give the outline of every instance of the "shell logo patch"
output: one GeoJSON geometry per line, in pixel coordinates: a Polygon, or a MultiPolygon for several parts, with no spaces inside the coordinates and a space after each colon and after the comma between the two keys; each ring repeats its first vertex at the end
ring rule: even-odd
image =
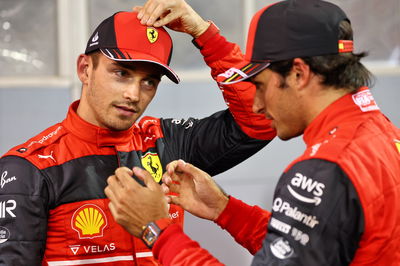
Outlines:
{"type": "Polygon", "coordinates": [[[147,152],[143,157],[142,155],[141,161],[144,168],[151,174],[153,178],[157,183],[161,180],[163,172],[162,173],[162,168],[160,160],[157,153],[147,152]]]}
{"type": "Polygon", "coordinates": [[[101,208],[96,205],[92,204],[85,204],[76,210],[73,215],[71,221],[71,228],[77,231],[80,239],[90,239],[100,237],[102,237],[104,228],[107,226],[107,220],[106,216],[104,212],[101,208]]]}
{"type": "Polygon", "coordinates": [[[148,27],[147,30],[147,37],[150,43],[153,43],[157,41],[158,37],[158,32],[155,28],[151,27],[148,27]]]}

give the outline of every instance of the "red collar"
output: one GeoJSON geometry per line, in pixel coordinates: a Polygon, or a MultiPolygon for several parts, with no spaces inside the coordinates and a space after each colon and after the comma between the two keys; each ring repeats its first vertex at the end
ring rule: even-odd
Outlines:
{"type": "Polygon", "coordinates": [[[309,124],[304,133],[303,138],[307,146],[313,145],[317,141],[324,138],[328,135],[332,135],[338,128],[341,124],[346,123],[352,124],[354,128],[366,118],[377,111],[380,111],[370,91],[367,87],[362,87],[355,93],[345,95],[331,104],[326,108],[309,124]]]}
{"type": "Polygon", "coordinates": [[[124,145],[132,141],[133,135],[140,131],[137,125],[135,124],[130,128],[126,130],[122,131],[114,131],[96,126],[85,121],[76,113],[79,104],[79,100],[74,102],[70,105],[68,113],[66,119],[62,123],[65,128],[73,134],[87,142],[93,143],[100,147],[103,146],[111,146],[124,145]]]}

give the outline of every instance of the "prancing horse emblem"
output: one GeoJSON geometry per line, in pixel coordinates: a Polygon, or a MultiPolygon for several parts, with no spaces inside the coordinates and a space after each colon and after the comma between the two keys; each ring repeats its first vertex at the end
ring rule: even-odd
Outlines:
{"type": "Polygon", "coordinates": [[[160,160],[157,153],[147,152],[143,157],[142,155],[142,159],[141,159],[143,167],[150,173],[156,182],[160,182],[160,181],[162,177],[162,168],[160,160]]]}
{"type": "Polygon", "coordinates": [[[153,43],[157,41],[158,37],[158,32],[155,28],[151,27],[148,27],[147,30],[147,37],[150,43],[153,43]]]}

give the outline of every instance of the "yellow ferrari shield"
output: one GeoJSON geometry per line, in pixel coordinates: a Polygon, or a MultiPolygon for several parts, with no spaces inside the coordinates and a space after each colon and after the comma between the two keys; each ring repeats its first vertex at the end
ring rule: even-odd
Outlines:
{"type": "Polygon", "coordinates": [[[155,28],[151,27],[148,27],[147,30],[147,37],[150,43],[153,43],[157,41],[158,37],[158,32],[155,28]]]}
{"type": "Polygon", "coordinates": [[[160,182],[163,173],[161,163],[157,153],[147,152],[143,157],[142,155],[141,161],[143,166],[153,177],[156,182],[160,182]]]}

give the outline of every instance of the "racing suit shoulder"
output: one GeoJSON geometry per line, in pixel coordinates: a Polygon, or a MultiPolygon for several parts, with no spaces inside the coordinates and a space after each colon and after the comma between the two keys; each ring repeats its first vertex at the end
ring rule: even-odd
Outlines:
{"type": "Polygon", "coordinates": [[[49,166],[53,163],[55,163],[53,151],[49,151],[49,154],[46,154],[48,147],[58,142],[61,137],[67,133],[67,132],[60,122],[50,127],[43,131],[39,134],[33,137],[24,143],[17,146],[9,150],[3,157],[10,156],[15,156],[24,158],[29,161],[33,164],[41,169],[49,166]],[[51,160],[40,160],[48,158],[51,160]]]}
{"type": "Polygon", "coordinates": [[[46,238],[48,210],[50,202],[52,202],[52,191],[49,185],[49,180],[31,163],[24,158],[10,155],[0,158],[0,165],[1,182],[0,191],[0,265],[40,265],[44,254],[46,238]]]}
{"type": "Polygon", "coordinates": [[[268,231],[262,247],[255,256],[252,265],[272,265],[278,262],[282,265],[347,265],[353,260],[360,240],[364,230],[364,217],[361,203],[357,193],[351,181],[338,164],[323,159],[309,159],[298,161],[282,174],[276,188],[273,203],[271,219],[268,224],[268,231]]]}

